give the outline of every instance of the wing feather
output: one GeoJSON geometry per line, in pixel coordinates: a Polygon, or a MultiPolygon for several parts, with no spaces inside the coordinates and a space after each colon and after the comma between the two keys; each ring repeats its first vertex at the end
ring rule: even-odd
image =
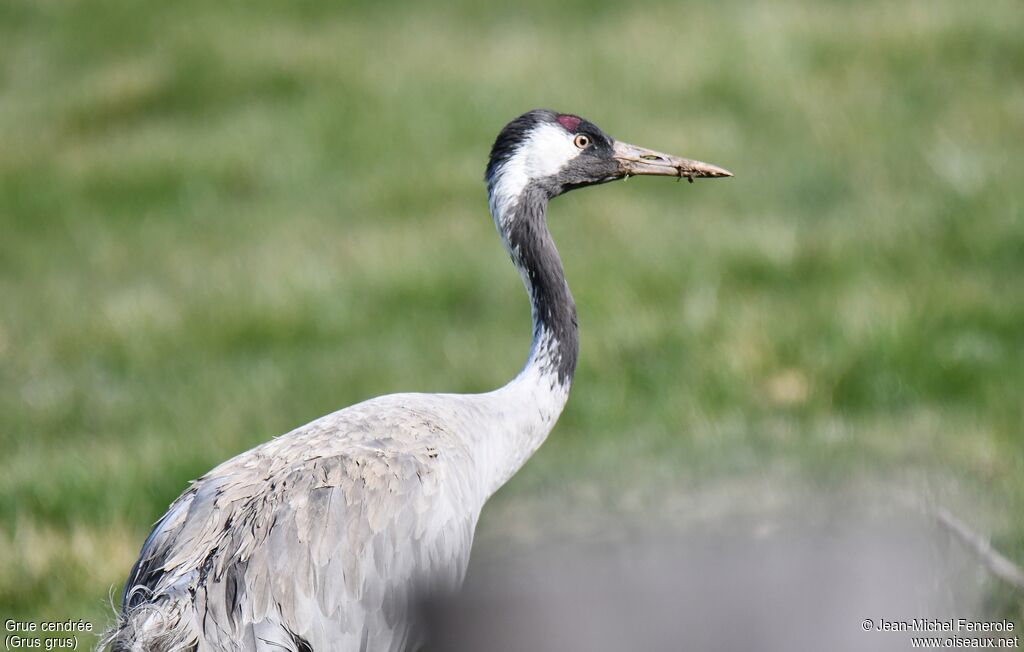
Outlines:
{"type": "Polygon", "coordinates": [[[401,649],[409,635],[406,623],[414,590],[434,586],[454,587],[462,580],[481,499],[471,491],[470,462],[460,445],[441,446],[436,438],[445,435],[441,426],[429,428],[430,438],[422,435],[423,414],[415,414],[417,430],[409,435],[410,420],[371,425],[357,412],[345,422],[329,424],[316,422],[222,464],[194,483],[170,508],[147,539],[127,587],[143,587],[149,594],[189,596],[195,608],[191,626],[202,650],[309,649],[320,651],[359,649],[361,642],[373,640],[376,649],[401,649]],[[384,431],[395,433],[393,437],[365,436],[384,431]]]}

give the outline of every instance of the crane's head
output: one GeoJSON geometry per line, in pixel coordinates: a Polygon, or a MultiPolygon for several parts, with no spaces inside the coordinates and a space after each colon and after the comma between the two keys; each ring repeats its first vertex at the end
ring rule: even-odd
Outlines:
{"type": "Polygon", "coordinates": [[[548,110],[533,110],[518,117],[503,128],[492,147],[486,175],[493,210],[504,202],[513,200],[529,187],[544,192],[550,198],[576,188],[604,183],[632,176],[649,175],[687,178],[690,182],[699,177],[729,177],[732,173],[722,168],[699,161],[681,158],[617,141],[590,122],[573,114],[563,114],[548,110]]]}

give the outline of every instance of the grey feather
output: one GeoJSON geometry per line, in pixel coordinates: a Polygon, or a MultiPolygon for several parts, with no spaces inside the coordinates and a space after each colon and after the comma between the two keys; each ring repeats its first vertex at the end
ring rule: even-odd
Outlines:
{"type": "MultiPolygon", "coordinates": [[[[409,394],[383,397],[337,412],[229,460],[192,484],[154,528],[127,583],[168,601],[190,595],[177,628],[188,632],[191,645],[229,650],[274,646],[293,650],[299,638],[316,651],[355,649],[368,631],[381,649],[408,645],[410,633],[405,626],[412,591],[437,585],[451,588],[461,580],[476,519],[486,497],[483,485],[473,474],[467,442],[480,425],[450,414],[448,396],[409,394]],[[432,426],[425,434],[420,427],[425,420],[432,426]]],[[[494,400],[488,395],[461,398],[469,402],[494,400]]]]}

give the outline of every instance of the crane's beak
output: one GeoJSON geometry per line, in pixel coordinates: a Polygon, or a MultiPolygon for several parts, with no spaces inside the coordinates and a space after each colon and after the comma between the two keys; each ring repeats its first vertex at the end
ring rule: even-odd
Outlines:
{"type": "Polygon", "coordinates": [[[699,161],[681,158],[617,141],[613,145],[613,157],[619,163],[620,173],[624,177],[644,175],[671,176],[688,179],[692,184],[694,178],[703,177],[712,178],[733,176],[731,172],[717,166],[699,161]]]}

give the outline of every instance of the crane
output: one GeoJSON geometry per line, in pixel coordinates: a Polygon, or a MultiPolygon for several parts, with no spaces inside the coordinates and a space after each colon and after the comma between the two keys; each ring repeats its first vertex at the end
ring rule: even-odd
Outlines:
{"type": "Polygon", "coordinates": [[[491,213],[498,232],[527,289],[532,309],[532,344],[526,364],[512,382],[492,392],[472,395],[408,393],[380,396],[329,414],[228,460],[191,483],[153,527],[126,581],[120,614],[100,645],[114,651],[206,651],[380,652],[416,649],[420,643],[412,619],[412,603],[420,592],[457,590],[464,578],[477,519],[487,499],[515,473],[548,436],[567,401],[578,356],[576,309],[545,219],[549,200],[573,189],[643,174],[684,178],[732,176],[726,169],[622,143],[579,116],[537,109],[515,118],[502,129],[493,144],[485,176],[491,213]]]}

